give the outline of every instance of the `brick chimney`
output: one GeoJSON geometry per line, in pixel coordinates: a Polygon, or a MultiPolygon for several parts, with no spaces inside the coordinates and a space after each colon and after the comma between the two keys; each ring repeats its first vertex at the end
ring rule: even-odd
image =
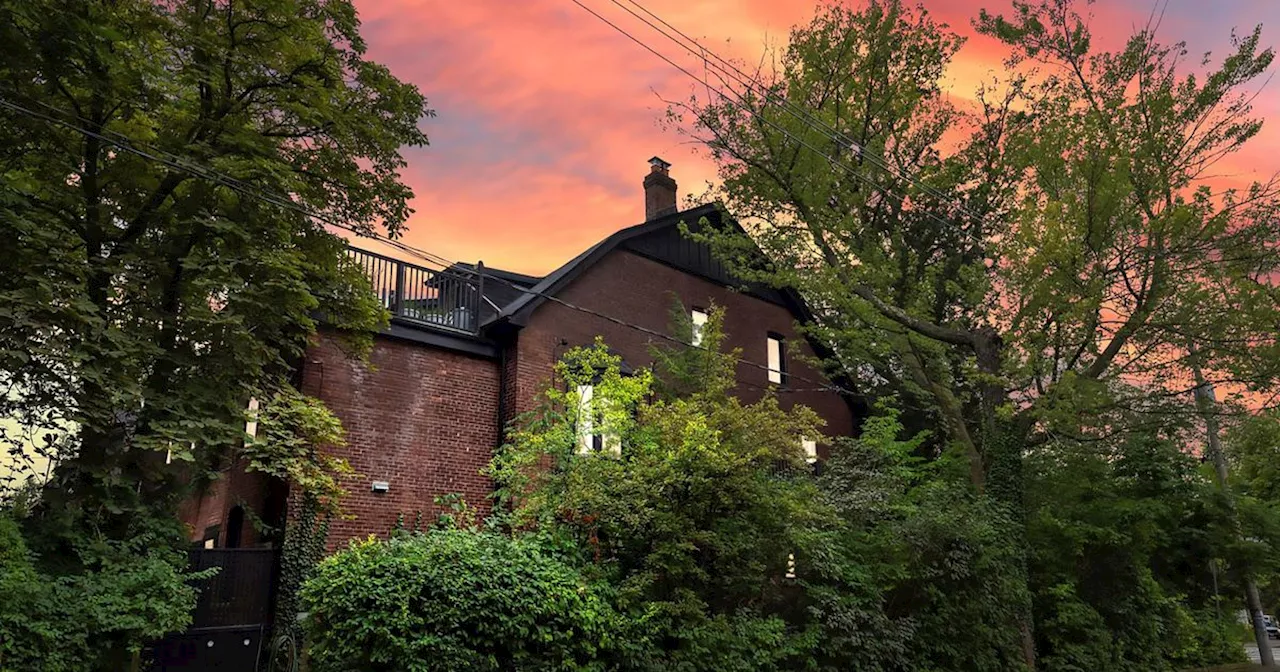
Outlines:
{"type": "Polygon", "coordinates": [[[676,181],[669,176],[670,164],[659,157],[655,156],[648,160],[651,167],[649,174],[644,178],[646,221],[651,221],[677,211],[676,181]]]}

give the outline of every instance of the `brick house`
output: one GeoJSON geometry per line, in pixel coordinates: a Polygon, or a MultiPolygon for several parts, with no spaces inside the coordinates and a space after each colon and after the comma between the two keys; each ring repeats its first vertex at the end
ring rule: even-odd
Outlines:
{"type": "MultiPolygon", "coordinates": [[[[646,218],[643,223],[619,230],[542,278],[460,263],[442,272],[353,249],[393,317],[390,327],[376,336],[368,364],[352,361],[322,332],[299,367],[301,391],[321,399],[343,421],[349,445],[338,450],[359,475],[345,481],[347,518],[333,522],[328,543],[331,549],[371,534],[385,536],[400,518],[434,520],[436,496],[457,492],[483,515],[491,485],[481,473],[501,441],[502,428],[521,412],[531,409],[560,356],[571,347],[590,344],[598,334],[632,369],[650,365],[648,346],[655,337],[629,324],[666,334],[674,295],[691,311],[695,324],[711,305],[725,307],[726,347],[743,349],[735,394],[750,402],[777,388],[783,405],[807,404],[825,420],[828,436],[851,435],[863,411],[857,401],[813,385],[826,379],[798,355],[814,356],[816,346],[795,332],[809,315],[798,294],[735,281],[706,246],[688,239],[678,230],[681,222],[696,230],[702,218],[720,226],[722,213],[714,204],[677,212],[676,185],[665,162],[655,157],[644,183],[646,218]]],[[[231,466],[185,513],[195,541],[218,547],[267,543],[244,521],[246,505],[267,522],[282,520],[287,487],[231,466]]],[[[825,446],[807,446],[821,457],[825,446]]]]}

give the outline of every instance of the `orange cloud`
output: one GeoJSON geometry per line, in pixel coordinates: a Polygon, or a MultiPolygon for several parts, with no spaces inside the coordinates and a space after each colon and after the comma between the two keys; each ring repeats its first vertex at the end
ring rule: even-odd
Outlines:
{"type": "MultiPolygon", "coordinates": [[[[648,157],[657,153],[672,162],[682,193],[700,192],[716,171],[684,138],[656,124],[665,106],[658,97],[686,97],[695,85],[685,76],[567,0],[523,0],[519,2],[458,2],[454,0],[357,0],[371,57],[389,66],[396,75],[419,86],[439,115],[423,122],[432,146],[410,151],[405,177],[416,193],[407,242],[452,259],[476,260],[522,272],[545,273],[610,233],[644,218],[641,185],[648,157]]],[[[812,3],[774,0],[640,0],[646,7],[724,56],[756,61],[766,42],[784,45],[789,28],[812,17],[812,3]]],[[[1166,41],[1187,39],[1191,53],[1226,49],[1232,26],[1247,30],[1260,21],[1280,26],[1280,3],[1218,0],[1210,13],[1200,0],[1170,0],[1159,34],[1166,41]]],[[[970,38],[948,73],[948,84],[956,98],[968,99],[977,83],[999,69],[1005,50],[992,40],[974,35],[969,22],[981,6],[1008,11],[1008,0],[926,0],[930,12],[970,38]]],[[[1103,46],[1114,47],[1151,16],[1151,0],[1109,0],[1093,5],[1093,28],[1103,46]]],[[[1279,167],[1280,130],[1268,127],[1250,148],[1220,164],[1224,184],[1267,176],[1279,167]]],[[[580,1],[693,70],[698,63],[607,0],[580,1]]],[[[1266,90],[1255,103],[1260,115],[1280,110],[1280,94],[1266,90]]]]}

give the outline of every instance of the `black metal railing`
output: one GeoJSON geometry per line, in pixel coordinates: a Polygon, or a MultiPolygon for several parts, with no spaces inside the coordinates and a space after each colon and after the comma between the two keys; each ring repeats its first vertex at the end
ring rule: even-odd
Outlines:
{"type": "Polygon", "coordinates": [[[484,280],[483,265],[477,265],[475,269],[453,267],[443,270],[431,269],[350,246],[347,254],[362,267],[369,278],[375,293],[394,318],[439,328],[473,334],[478,332],[484,280]]]}

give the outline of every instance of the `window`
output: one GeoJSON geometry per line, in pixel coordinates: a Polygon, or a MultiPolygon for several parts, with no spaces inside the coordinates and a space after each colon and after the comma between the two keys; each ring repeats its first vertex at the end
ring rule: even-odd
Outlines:
{"type": "Polygon", "coordinates": [[[794,553],[789,553],[787,559],[787,568],[785,578],[790,579],[796,579],[796,570],[795,557],[794,553]]]}
{"type": "Polygon", "coordinates": [[[786,369],[784,339],[781,335],[770,332],[767,338],[767,352],[768,382],[782,385],[787,383],[787,373],[786,369]]]}
{"type": "Polygon", "coordinates": [[[578,397],[577,401],[578,407],[577,420],[578,450],[579,454],[587,454],[598,449],[595,443],[596,436],[593,431],[594,426],[592,409],[593,385],[579,385],[577,389],[578,397]]]}
{"type": "Polygon", "coordinates": [[[813,463],[817,461],[818,457],[816,440],[805,438],[800,441],[802,449],[806,462],[813,463]]]}
{"type": "Polygon", "coordinates": [[[251,440],[256,438],[258,423],[259,402],[256,398],[251,397],[248,402],[247,410],[248,419],[245,426],[245,432],[251,440]]]}
{"type": "Polygon", "coordinates": [[[703,328],[708,319],[708,314],[705,310],[698,308],[694,308],[691,312],[692,333],[691,334],[691,345],[696,346],[702,345],[702,334],[703,328]]]}
{"type": "Polygon", "coordinates": [[[577,429],[579,454],[587,454],[606,451],[616,455],[621,455],[621,438],[616,434],[608,431],[603,427],[597,427],[600,423],[598,404],[593,402],[595,388],[591,385],[579,385],[577,390],[578,394],[578,416],[577,429]]]}

